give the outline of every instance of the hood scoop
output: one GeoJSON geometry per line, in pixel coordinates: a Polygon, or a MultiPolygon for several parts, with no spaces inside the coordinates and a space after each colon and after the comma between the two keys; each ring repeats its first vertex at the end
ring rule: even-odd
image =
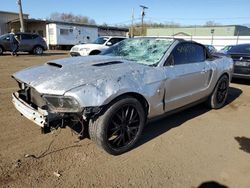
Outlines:
{"type": "Polygon", "coordinates": [[[63,65],[52,62],[48,62],[47,65],[53,66],[58,68],[62,68],[62,66],[63,65]]]}
{"type": "Polygon", "coordinates": [[[117,64],[120,64],[124,62],[118,61],[112,61],[110,62],[106,62],[93,64],[92,66],[100,67],[105,66],[117,64]]]}

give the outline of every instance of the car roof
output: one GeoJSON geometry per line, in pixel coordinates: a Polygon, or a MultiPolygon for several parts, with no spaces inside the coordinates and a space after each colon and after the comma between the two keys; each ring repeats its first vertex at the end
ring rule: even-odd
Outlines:
{"type": "Polygon", "coordinates": [[[166,37],[160,36],[161,37],[151,36],[136,36],[133,38],[138,38],[153,39],[172,39],[173,40],[182,42],[183,41],[189,42],[193,42],[195,41],[190,41],[179,38],[170,37],[166,37]]]}
{"type": "Polygon", "coordinates": [[[18,32],[14,34],[21,34],[34,35],[39,35],[35,33],[22,32],[18,32]]]}
{"type": "Polygon", "coordinates": [[[239,44],[234,46],[234,47],[239,46],[239,47],[250,46],[250,43],[245,43],[247,44],[239,44]]]}

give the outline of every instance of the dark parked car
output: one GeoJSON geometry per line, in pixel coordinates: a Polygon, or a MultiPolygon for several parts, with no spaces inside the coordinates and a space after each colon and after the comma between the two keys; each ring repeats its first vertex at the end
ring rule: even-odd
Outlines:
{"type": "Polygon", "coordinates": [[[235,45],[228,45],[224,47],[220,50],[219,49],[219,53],[226,53],[235,45]]]}
{"type": "Polygon", "coordinates": [[[240,44],[242,45],[238,45],[231,47],[232,48],[227,51],[227,54],[231,56],[231,57],[234,61],[234,68],[233,77],[250,79],[250,44],[240,44]]]}
{"type": "MultiPolygon", "coordinates": [[[[36,34],[24,33],[16,33],[17,36],[20,41],[19,47],[18,51],[27,52],[38,55],[44,54],[43,53],[46,49],[47,51],[47,45],[43,38],[40,36],[36,34]]],[[[1,54],[5,51],[11,51],[10,44],[10,34],[5,34],[0,36],[0,54],[1,54]]]]}

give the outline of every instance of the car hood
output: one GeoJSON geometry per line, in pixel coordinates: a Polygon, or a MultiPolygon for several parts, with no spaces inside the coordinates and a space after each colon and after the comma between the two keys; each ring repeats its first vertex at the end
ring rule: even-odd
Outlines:
{"type": "Polygon", "coordinates": [[[84,85],[91,84],[99,80],[103,80],[108,77],[111,79],[115,78],[116,79],[124,75],[129,74],[136,72],[136,71],[140,73],[146,69],[152,69],[152,67],[147,66],[133,62],[128,61],[124,59],[117,57],[97,55],[97,56],[76,57],[50,61],[44,64],[25,69],[14,74],[13,75],[14,79],[20,82],[25,83],[36,89],[39,93],[43,94],[47,94],[62,95],[66,92],[70,90],[84,85]]]}
{"type": "Polygon", "coordinates": [[[72,49],[72,50],[76,49],[80,50],[78,49],[84,48],[88,48],[92,49],[99,48],[103,47],[105,45],[97,44],[78,44],[80,45],[75,45],[72,49]]]}

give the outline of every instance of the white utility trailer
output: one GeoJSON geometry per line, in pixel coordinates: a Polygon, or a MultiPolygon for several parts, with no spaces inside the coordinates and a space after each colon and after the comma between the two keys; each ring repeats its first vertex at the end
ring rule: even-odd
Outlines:
{"type": "Polygon", "coordinates": [[[94,41],[98,36],[98,28],[97,26],[84,24],[68,23],[55,21],[56,22],[51,22],[46,24],[46,41],[49,46],[53,48],[54,47],[69,48],[73,46],[74,45],[84,43],[90,43],[94,41]]]}

